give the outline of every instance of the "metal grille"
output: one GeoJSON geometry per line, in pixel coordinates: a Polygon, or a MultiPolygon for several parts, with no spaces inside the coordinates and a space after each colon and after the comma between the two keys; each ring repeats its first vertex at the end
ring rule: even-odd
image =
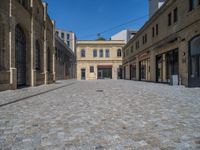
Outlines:
{"type": "Polygon", "coordinates": [[[15,31],[15,44],[16,56],[16,60],[17,76],[17,85],[20,86],[25,85],[26,83],[26,41],[25,36],[20,26],[18,25],[17,24],[15,31]]]}

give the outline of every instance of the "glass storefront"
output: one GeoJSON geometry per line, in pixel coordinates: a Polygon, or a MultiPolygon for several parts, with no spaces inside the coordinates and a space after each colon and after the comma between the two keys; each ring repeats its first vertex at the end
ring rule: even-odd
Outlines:
{"type": "Polygon", "coordinates": [[[98,79],[112,79],[112,67],[98,67],[98,79]]]}
{"type": "Polygon", "coordinates": [[[136,64],[135,63],[131,65],[130,66],[130,80],[135,80],[136,78],[136,64]]]}
{"type": "Polygon", "coordinates": [[[198,37],[193,38],[191,42],[190,41],[190,46],[189,61],[190,59],[189,66],[189,86],[192,87],[200,87],[200,36],[196,36],[198,37]]]}
{"type": "Polygon", "coordinates": [[[140,61],[140,80],[143,81],[150,81],[150,59],[147,59],[140,61]]]}
{"type": "Polygon", "coordinates": [[[179,62],[178,55],[178,49],[174,50],[164,53],[160,55],[156,56],[156,80],[157,82],[170,83],[171,76],[174,75],[179,75],[179,70],[178,66],[179,66],[178,60],[179,62]]]}

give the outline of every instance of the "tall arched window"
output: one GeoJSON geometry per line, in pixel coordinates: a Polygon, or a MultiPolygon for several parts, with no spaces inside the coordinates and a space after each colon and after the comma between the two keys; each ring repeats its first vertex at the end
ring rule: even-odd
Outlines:
{"type": "Polygon", "coordinates": [[[29,4],[29,1],[27,0],[19,0],[19,3],[27,9],[29,4]]]}
{"type": "Polygon", "coordinates": [[[122,56],[122,52],[121,49],[118,49],[117,52],[117,56],[120,57],[122,56]]]}
{"type": "Polygon", "coordinates": [[[0,24],[0,71],[5,70],[5,38],[4,40],[5,36],[4,25],[2,24],[0,24]]]}
{"type": "Polygon", "coordinates": [[[16,61],[17,77],[17,84],[18,86],[25,85],[26,85],[26,40],[25,35],[23,31],[23,30],[20,25],[16,25],[15,32],[15,47],[16,61]]]}
{"type": "Polygon", "coordinates": [[[103,55],[103,50],[101,48],[99,52],[99,57],[103,57],[104,53],[103,55]]]}
{"type": "Polygon", "coordinates": [[[190,67],[190,77],[189,75],[190,80],[189,82],[190,86],[200,86],[200,35],[196,36],[190,41],[190,51],[189,56],[190,64],[189,69],[190,67]]]}
{"type": "Polygon", "coordinates": [[[51,53],[50,48],[48,48],[47,53],[47,71],[50,72],[51,70],[51,53]]]}
{"type": "Polygon", "coordinates": [[[110,57],[110,50],[108,49],[106,49],[106,57],[110,57]]]}
{"type": "Polygon", "coordinates": [[[40,66],[41,68],[40,63],[40,47],[39,42],[40,41],[36,40],[35,45],[35,68],[36,70],[40,70],[40,66]]]}
{"type": "Polygon", "coordinates": [[[83,48],[81,51],[81,57],[85,57],[85,50],[83,48]]]}

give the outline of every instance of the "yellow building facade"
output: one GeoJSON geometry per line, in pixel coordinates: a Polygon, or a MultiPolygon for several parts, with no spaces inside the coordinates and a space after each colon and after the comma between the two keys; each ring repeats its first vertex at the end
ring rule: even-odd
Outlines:
{"type": "Polygon", "coordinates": [[[77,49],[76,53],[77,61],[77,79],[80,80],[87,80],[106,79],[118,79],[122,78],[122,49],[125,44],[125,41],[92,41],[86,40],[88,41],[77,41],[77,49]]]}

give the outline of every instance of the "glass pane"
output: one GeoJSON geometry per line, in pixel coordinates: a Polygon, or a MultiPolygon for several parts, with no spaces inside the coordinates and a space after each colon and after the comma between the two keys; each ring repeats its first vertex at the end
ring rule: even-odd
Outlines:
{"type": "Polygon", "coordinates": [[[191,76],[192,78],[196,77],[196,65],[197,61],[196,63],[196,57],[192,57],[191,60],[191,66],[192,64],[191,69],[192,69],[191,72],[191,76]]]}
{"type": "Polygon", "coordinates": [[[191,42],[191,55],[199,55],[200,53],[200,36],[196,38],[191,42]]]}

